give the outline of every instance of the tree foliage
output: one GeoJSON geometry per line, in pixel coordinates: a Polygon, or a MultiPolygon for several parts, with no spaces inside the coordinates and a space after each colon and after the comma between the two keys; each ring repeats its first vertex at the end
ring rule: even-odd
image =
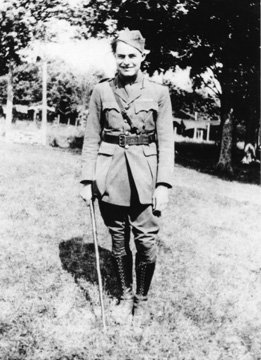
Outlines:
{"type": "Polygon", "coordinates": [[[21,55],[20,51],[26,47],[32,39],[46,39],[46,23],[54,17],[61,18],[68,18],[68,15],[66,11],[67,7],[59,0],[2,0],[0,7],[0,75],[7,74],[10,64],[17,65],[21,63],[21,55]]]}
{"type": "Polygon", "coordinates": [[[174,85],[170,83],[168,84],[170,91],[170,95],[172,103],[172,108],[174,116],[179,117],[184,117],[184,114],[188,113],[194,116],[196,111],[201,119],[211,119],[217,120],[219,119],[220,111],[217,101],[212,97],[205,97],[201,94],[197,92],[189,92],[181,89],[174,85]]]}
{"type": "Polygon", "coordinates": [[[211,68],[215,76],[224,88],[229,83],[230,98],[234,96],[250,96],[249,89],[255,87],[257,83],[259,67],[259,0],[186,0],[182,1],[178,0],[173,1],[167,0],[160,1],[150,0],[124,0],[96,1],[84,1],[77,15],[81,14],[79,23],[85,26],[87,36],[100,34],[115,34],[116,27],[111,24],[117,24],[117,29],[128,27],[132,29],[139,28],[147,40],[147,46],[152,50],[147,59],[147,65],[151,73],[158,69],[166,70],[177,65],[184,67],[191,66],[191,75],[194,79],[197,86],[201,84],[202,79],[200,76],[207,68],[211,68]]]}
{"type": "MultiPolygon", "coordinates": [[[[100,79],[104,77],[103,73],[94,69],[90,69],[86,74],[75,73],[71,68],[62,61],[58,60],[49,60],[47,64],[48,70],[48,85],[47,100],[48,106],[55,108],[57,113],[71,116],[72,113],[77,114],[85,111],[88,107],[89,98],[93,87],[100,79]]],[[[15,68],[13,72],[13,82],[14,104],[31,105],[42,102],[42,92],[41,65],[38,63],[23,63],[15,68]]],[[[0,80],[0,104],[6,104],[6,82],[3,76],[0,80]]]]}
{"type": "MultiPolygon", "coordinates": [[[[127,0],[90,1],[83,2],[82,10],[82,22],[87,30],[85,34],[115,34],[116,26],[119,30],[125,27],[132,29],[140,29],[147,40],[147,45],[151,51],[147,58],[145,66],[150,73],[159,70],[175,69],[177,65],[182,68],[191,67],[190,75],[194,81],[194,87],[200,87],[205,80],[202,74],[209,68],[221,86],[221,92],[217,93],[221,102],[221,117],[222,121],[221,132],[226,119],[245,122],[247,130],[246,138],[250,141],[255,142],[255,136],[259,123],[259,81],[260,75],[259,52],[259,1],[255,0],[127,0]],[[92,15],[92,23],[87,17],[92,15]]],[[[231,130],[233,126],[225,127],[231,130]]],[[[231,154],[230,150],[225,154],[231,154]]],[[[228,141],[230,147],[232,142],[228,141]]]]}
{"type": "Polygon", "coordinates": [[[48,64],[48,71],[49,75],[48,82],[48,102],[50,105],[55,107],[58,113],[66,115],[67,114],[84,112],[87,109],[92,87],[105,75],[99,71],[90,69],[86,74],[81,74],[73,72],[64,62],[58,61],[53,61],[48,64]]]}
{"type": "Polygon", "coordinates": [[[26,64],[21,65],[14,70],[13,78],[14,96],[14,104],[23,104],[27,105],[41,101],[42,92],[41,85],[41,75],[39,67],[35,64],[26,64]]]}
{"type": "MultiPolygon", "coordinates": [[[[60,17],[64,12],[60,0],[3,0],[0,6],[0,75],[6,75],[7,93],[7,101],[5,129],[5,133],[7,137],[11,127],[13,109],[13,76],[14,68],[22,62],[21,50],[23,50],[30,42],[34,38],[40,38],[46,41],[47,39],[46,23],[55,16],[60,17]]],[[[43,115],[45,113],[43,109],[43,115]]]]}
{"type": "MultiPolygon", "coordinates": [[[[259,2],[255,0],[183,0],[164,0],[160,1],[150,0],[114,0],[104,1],[84,0],[75,12],[79,24],[84,25],[86,37],[90,34],[95,36],[103,34],[112,35],[115,31],[127,27],[134,29],[139,28],[147,40],[147,45],[151,50],[151,54],[148,58],[149,68],[153,71],[160,68],[166,70],[178,64],[184,67],[193,66],[193,74],[199,74],[208,67],[214,66],[213,71],[217,63],[223,63],[225,72],[227,66],[235,65],[244,72],[246,64],[256,65],[258,62],[259,35],[259,2]]],[[[221,76],[223,72],[219,69],[216,74],[222,82],[221,76]]]]}
{"type": "Polygon", "coordinates": [[[28,25],[28,18],[25,17],[26,12],[26,8],[20,7],[18,1],[11,1],[3,0],[3,2],[0,6],[0,75],[7,74],[9,67],[12,63],[16,64],[20,64],[21,60],[19,52],[22,48],[26,47],[31,38],[30,31],[28,25]]]}

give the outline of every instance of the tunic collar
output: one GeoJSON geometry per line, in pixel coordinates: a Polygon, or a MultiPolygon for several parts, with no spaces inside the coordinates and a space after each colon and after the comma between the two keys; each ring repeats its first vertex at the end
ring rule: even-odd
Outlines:
{"type": "Polygon", "coordinates": [[[125,85],[124,80],[118,73],[116,76],[114,81],[115,87],[115,92],[124,102],[128,104],[128,105],[141,96],[142,90],[144,87],[144,77],[143,72],[139,71],[136,78],[132,84],[126,84],[125,85]],[[129,87],[128,92],[127,94],[126,87],[129,87]]]}

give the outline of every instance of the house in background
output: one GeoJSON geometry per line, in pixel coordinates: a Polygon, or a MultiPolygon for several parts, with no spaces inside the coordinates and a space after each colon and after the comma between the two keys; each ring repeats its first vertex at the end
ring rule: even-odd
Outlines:
{"type": "Polygon", "coordinates": [[[204,141],[209,142],[217,140],[219,125],[220,127],[220,120],[212,120],[201,115],[196,112],[194,115],[191,114],[182,110],[180,110],[180,117],[173,116],[173,121],[174,131],[176,139],[180,138],[184,138],[188,139],[188,138],[194,141],[204,141]]]}

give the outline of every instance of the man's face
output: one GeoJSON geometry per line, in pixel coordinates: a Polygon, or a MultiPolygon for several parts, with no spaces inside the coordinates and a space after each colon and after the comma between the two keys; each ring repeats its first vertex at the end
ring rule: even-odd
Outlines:
{"type": "Polygon", "coordinates": [[[120,40],[117,44],[115,55],[116,62],[118,73],[125,77],[131,77],[135,76],[138,72],[141,66],[142,61],[145,59],[145,54],[143,54],[135,48],[121,41],[120,40]]]}

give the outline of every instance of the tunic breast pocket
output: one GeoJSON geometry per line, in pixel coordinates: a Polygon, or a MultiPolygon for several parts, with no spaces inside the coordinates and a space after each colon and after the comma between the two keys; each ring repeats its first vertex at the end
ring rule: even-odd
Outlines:
{"type": "Polygon", "coordinates": [[[145,99],[143,100],[136,100],[134,104],[135,108],[135,113],[137,114],[140,112],[147,113],[153,111],[157,112],[158,110],[158,105],[154,100],[150,99],[146,100],[145,99]]]}
{"type": "Polygon", "coordinates": [[[122,128],[122,118],[120,113],[120,109],[116,101],[107,101],[103,102],[102,106],[104,117],[105,122],[104,127],[112,129],[119,130],[122,128]]]}
{"type": "Polygon", "coordinates": [[[136,116],[144,123],[152,126],[155,122],[158,110],[158,105],[153,99],[149,99],[145,100],[146,99],[141,99],[134,102],[135,112],[136,116]]]}

